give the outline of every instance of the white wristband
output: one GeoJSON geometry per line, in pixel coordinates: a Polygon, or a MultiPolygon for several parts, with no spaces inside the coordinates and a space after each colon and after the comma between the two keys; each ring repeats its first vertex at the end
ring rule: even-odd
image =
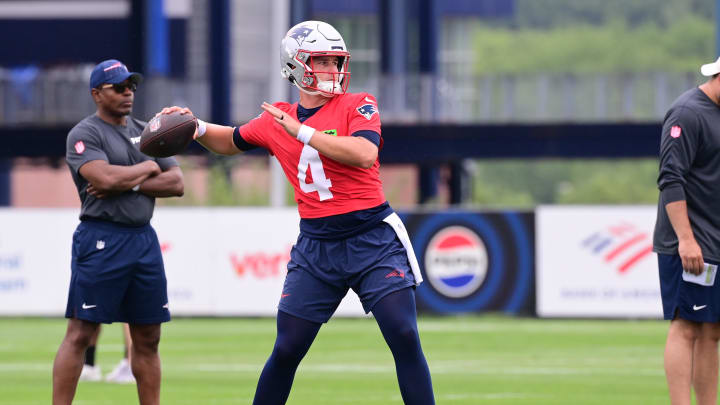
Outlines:
{"type": "Polygon", "coordinates": [[[302,124],[298,132],[297,139],[305,144],[308,144],[315,132],[315,129],[306,125],[302,124]]]}
{"type": "Polygon", "coordinates": [[[206,133],[207,127],[207,123],[199,119],[197,119],[197,126],[198,124],[197,132],[197,136],[198,138],[202,136],[206,133]]]}
{"type": "Polygon", "coordinates": [[[140,188],[140,184],[135,185],[137,186],[132,187],[132,191],[137,192],[138,192],[140,188]]]}

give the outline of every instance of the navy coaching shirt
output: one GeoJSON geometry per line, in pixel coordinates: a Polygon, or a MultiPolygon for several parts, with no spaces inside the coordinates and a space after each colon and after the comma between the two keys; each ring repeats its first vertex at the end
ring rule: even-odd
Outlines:
{"type": "Polygon", "coordinates": [[[687,204],[688,215],[693,234],[702,251],[704,258],[720,263],[720,106],[716,105],[700,88],[694,88],[682,94],[673,104],[665,116],[660,143],[660,160],[658,182],[660,193],[654,237],[654,251],[662,254],[673,255],[677,254],[678,240],[667,214],[665,207],[668,203],[685,200],[687,204]]]}
{"type": "Polygon", "coordinates": [[[131,117],[127,117],[127,126],[111,125],[94,114],[80,121],[69,133],[66,142],[66,158],[81,201],[80,220],[92,219],[108,221],[133,226],[148,224],[154,211],[155,198],[130,190],[109,198],[98,199],[86,192],[88,181],[80,175],[79,170],[85,163],[95,160],[103,160],[112,165],[129,166],[148,160],[155,160],[163,172],[179,163],[173,158],[152,158],[139,151],[139,142],[145,123],[131,117]]]}

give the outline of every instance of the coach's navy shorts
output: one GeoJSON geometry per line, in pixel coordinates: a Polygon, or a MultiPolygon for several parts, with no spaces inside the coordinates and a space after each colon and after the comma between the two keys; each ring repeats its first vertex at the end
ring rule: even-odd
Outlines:
{"type": "Polygon", "coordinates": [[[291,256],[279,306],[279,310],[298,317],[315,322],[324,323],[328,321],[349,289],[353,289],[359,297],[366,313],[371,311],[380,299],[393,292],[415,285],[408,259],[407,253],[392,227],[383,221],[375,227],[366,232],[342,240],[324,240],[312,239],[301,234],[291,252],[291,256]]]}
{"type": "Polygon", "coordinates": [[[663,307],[664,319],[671,320],[676,317],[690,321],[716,323],[720,321],[720,277],[716,278],[713,286],[704,286],[684,281],[682,277],[683,270],[680,255],[674,255],[658,254],[658,258],[661,292],[663,307]]]}
{"type": "Polygon", "coordinates": [[[153,324],[170,321],[170,314],[168,309],[167,286],[161,251],[156,233],[150,225],[132,227],[97,221],[82,221],[73,236],[71,268],[72,272],[67,307],[65,316],[100,323],[123,322],[133,324],[153,324]]]}

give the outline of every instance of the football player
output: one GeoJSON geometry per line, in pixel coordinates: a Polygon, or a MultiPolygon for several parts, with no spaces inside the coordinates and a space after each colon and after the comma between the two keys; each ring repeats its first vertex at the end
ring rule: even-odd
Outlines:
{"type": "MultiPolygon", "coordinates": [[[[265,148],[277,158],[293,187],[301,219],[299,236],[292,250],[277,316],[277,336],[274,348],[259,379],[253,404],[286,404],[296,369],[311,345],[322,324],[328,321],[350,287],[357,293],[366,312],[372,312],[394,357],[401,394],[405,404],[435,404],[430,374],[422,349],[417,328],[414,287],[422,281],[413,250],[403,224],[385,199],[379,175],[378,151],[382,146],[380,115],[375,97],[367,93],[347,93],[350,76],[350,54],[340,33],[327,23],[307,20],[291,28],[281,42],[281,75],[299,90],[299,103],[262,103],[263,113],[244,125],[235,128],[198,121],[196,140],[208,149],[226,156],[259,147],[265,148]]],[[[162,114],[179,110],[191,114],[187,108],[169,107],[162,110],[162,114]]]]}

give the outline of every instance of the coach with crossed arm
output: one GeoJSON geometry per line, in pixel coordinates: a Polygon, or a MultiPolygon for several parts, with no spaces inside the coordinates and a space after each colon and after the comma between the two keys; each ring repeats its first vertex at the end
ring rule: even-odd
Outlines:
{"type": "Polygon", "coordinates": [[[55,359],[53,370],[53,405],[70,405],[73,399],[83,364],[83,355],[100,323],[124,322],[129,324],[132,341],[132,370],[137,382],[140,405],[159,405],[161,373],[158,347],[162,323],[170,320],[165,272],[157,235],[149,223],[152,216],[156,197],[182,196],[184,190],[182,174],[174,158],[150,158],[139,151],[138,145],[145,123],[129,116],[132,110],[135,89],[142,78],[141,74],[129,72],[126,66],[117,60],[108,60],[96,65],[90,77],[90,92],[97,106],[96,113],[84,119],[71,130],[67,138],[66,158],[81,201],[80,223],[73,234],[71,276],[66,315],[69,320],[66,334],[55,359]]]}
{"type": "Polygon", "coordinates": [[[658,181],[660,193],[654,239],[654,251],[658,253],[660,279],[664,318],[671,321],[665,348],[664,361],[670,396],[672,405],[690,405],[693,388],[698,405],[716,404],[718,392],[718,340],[720,336],[720,279],[715,278],[716,266],[720,260],[720,57],[716,62],[703,65],[700,72],[709,78],[705,83],[682,94],[672,105],[665,117],[660,141],[660,167],[658,181]]]}

